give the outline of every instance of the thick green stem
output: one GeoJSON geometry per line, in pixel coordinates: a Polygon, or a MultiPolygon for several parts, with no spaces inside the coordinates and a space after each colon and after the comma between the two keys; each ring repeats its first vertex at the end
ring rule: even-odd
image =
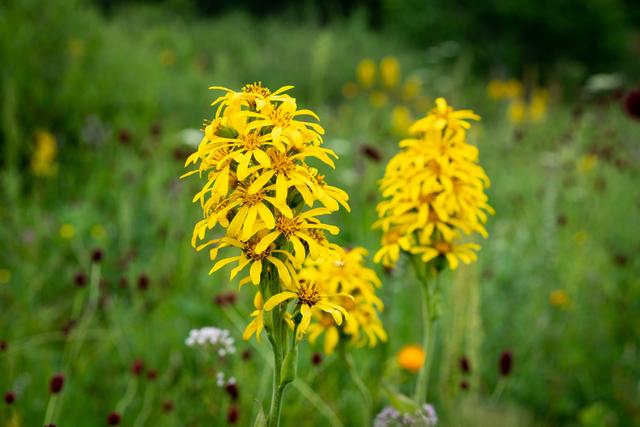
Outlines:
{"type": "Polygon", "coordinates": [[[418,375],[414,397],[415,401],[421,405],[426,402],[427,396],[430,368],[434,353],[431,345],[433,324],[432,316],[430,314],[430,294],[426,281],[421,283],[422,299],[423,340],[423,345],[424,359],[418,375]]]}
{"type": "Polygon", "coordinates": [[[281,320],[276,318],[279,311],[277,308],[272,311],[272,317],[273,331],[268,331],[268,337],[272,347],[274,362],[274,370],[271,401],[268,418],[268,426],[270,427],[279,425],[279,420],[283,390],[280,386],[282,363],[282,356],[279,343],[277,338],[279,334],[277,333],[278,329],[278,322],[281,320]]]}

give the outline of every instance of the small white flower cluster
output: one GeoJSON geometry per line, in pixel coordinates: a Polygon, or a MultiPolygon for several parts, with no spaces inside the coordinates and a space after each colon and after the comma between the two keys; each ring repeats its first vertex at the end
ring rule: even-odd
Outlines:
{"type": "Polygon", "coordinates": [[[217,349],[217,353],[221,358],[228,354],[232,354],[236,351],[233,338],[228,330],[214,327],[205,327],[200,329],[194,329],[190,331],[189,336],[186,340],[186,345],[191,346],[199,345],[202,346],[212,346],[217,349]]]}
{"type": "Polygon", "coordinates": [[[216,374],[216,383],[219,387],[223,387],[230,384],[235,384],[237,380],[233,377],[229,377],[229,379],[225,381],[224,373],[221,371],[216,374]]]}

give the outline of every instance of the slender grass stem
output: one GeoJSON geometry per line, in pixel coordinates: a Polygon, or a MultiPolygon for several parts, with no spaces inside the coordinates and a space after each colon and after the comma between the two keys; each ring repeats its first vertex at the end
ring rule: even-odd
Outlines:
{"type": "Polygon", "coordinates": [[[45,414],[43,425],[45,426],[49,425],[53,421],[58,395],[56,394],[51,394],[47,407],[45,414]]]}
{"type": "Polygon", "coordinates": [[[356,368],[352,355],[346,351],[345,345],[340,344],[340,355],[348,369],[351,379],[358,389],[363,401],[362,410],[363,426],[367,427],[371,425],[372,398],[370,392],[356,368]]]}

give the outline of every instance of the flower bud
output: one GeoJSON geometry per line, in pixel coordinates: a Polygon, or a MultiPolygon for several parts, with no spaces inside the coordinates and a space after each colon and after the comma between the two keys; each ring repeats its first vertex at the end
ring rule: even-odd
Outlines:
{"type": "Polygon", "coordinates": [[[297,370],[298,350],[296,345],[294,345],[287,354],[284,360],[281,380],[280,382],[280,386],[287,385],[295,379],[297,375],[297,370]]]}

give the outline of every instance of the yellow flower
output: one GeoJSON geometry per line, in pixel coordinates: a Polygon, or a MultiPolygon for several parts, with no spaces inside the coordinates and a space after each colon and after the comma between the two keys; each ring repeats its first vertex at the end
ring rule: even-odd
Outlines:
{"type": "Polygon", "coordinates": [[[0,268],[0,284],[4,284],[8,283],[11,279],[11,274],[10,270],[4,268],[0,268]]]}
{"type": "Polygon", "coordinates": [[[413,76],[406,79],[403,85],[402,90],[402,96],[405,101],[410,101],[416,98],[420,92],[422,83],[418,77],[413,76]]]}
{"type": "Polygon", "coordinates": [[[570,303],[570,298],[567,292],[563,289],[559,289],[551,292],[549,296],[549,300],[550,304],[557,308],[561,309],[565,309],[569,307],[570,303]]]}
{"type": "Polygon", "coordinates": [[[522,96],[524,92],[524,88],[521,82],[515,79],[510,79],[504,83],[503,89],[503,93],[505,98],[516,98],[522,96]]]}
{"type": "Polygon", "coordinates": [[[464,236],[477,233],[487,238],[487,232],[484,226],[488,214],[494,213],[483,190],[491,184],[483,169],[478,163],[478,149],[466,142],[466,131],[471,125],[466,121],[480,118],[469,110],[455,111],[440,97],[434,109],[424,118],[417,121],[410,129],[417,137],[400,140],[401,151],[392,158],[387,165],[384,178],[379,182],[383,199],[377,206],[379,218],[374,227],[383,229],[381,246],[374,258],[374,262],[381,262],[388,267],[394,267],[402,251],[420,256],[425,263],[435,259],[446,260],[451,269],[456,269],[461,261],[467,264],[476,260],[475,252],[480,248],[478,244],[462,242],[464,236]]]}
{"type": "Polygon", "coordinates": [[[72,224],[64,223],[60,228],[59,232],[60,236],[64,239],[70,239],[74,237],[75,233],[75,228],[72,224]]]}
{"type": "Polygon", "coordinates": [[[425,353],[420,345],[407,345],[402,348],[397,354],[396,358],[399,366],[408,371],[413,373],[417,373],[425,362],[425,353]]]}
{"type": "Polygon", "coordinates": [[[533,92],[529,107],[529,117],[532,122],[538,122],[542,121],[545,117],[547,109],[548,99],[548,91],[545,89],[537,89],[533,92]]]}
{"type": "Polygon", "coordinates": [[[340,305],[350,314],[342,326],[336,325],[331,316],[318,310],[314,311],[314,321],[309,327],[309,340],[314,343],[320,335],[324,333],[324,350],[325,354],[331,354],[338,343],[341,336],[349,338],[349,342],[357,346],[368,344],[371,348],[379,342],[387,340],[387,335],[378,316],[378,312],[383,311],[383,302],[375,295],[376,289],[382,284],[374,271],[364,266],[364,259],[368,252],[364,248],[358,247],[350,250],[339,248],[335,250],[336,257],[308,261],[299,274],[301,278],[319,283],[330,293],[340,295],[340,305]]]}
{"type": "Polygon", "coordinates": [[[301,316],[301,320],[298,329],[298,340],[302,337],[307,330],[311,321],[312,315],[312,308],[321,310],[326,313],[330,314],[337,325],[341,325],[344,318],[348,318],[349,314],[340,304],[339,297],[344,295],[334,295],[323,293],[324,289],[316,282],[309,282],[303,279],[297,282],[294,288],[279,293],[271,297],[264,305],[264,311],[272,311],[276,306],[291,299],[297,299],[297,306],[301,316]]]}
{"type": "Polygon", "coordinates": [[[369,102],[371,106],[378,109],[383,107],[387,104],[388,100],[388,97],[384,92],[377,90],[371,93],[369,97],[369,102]]]}
{"type": "Polygon", "coordinates": [[[503,81],[498,79],[492,79],[489,83],[487,87],[487,92],[493,100],[502,100],[505,96],[505,85],[503,81]]]}
{"type": "Polygon", "coordinates": [[[37,131],[35,137],[36,146],[31,158],[31,169],[34,175],[41,177],[45,177],[55,175],[57,172],[57,165],[55,162],[57,154],[57,143],[55,138],[51,133],[44,131],[37,131]]]}
{"type": "Polygon", "coordinates": [[[357,64],[356,75],[357,79],[361,86],[365,88],[369,88],[372,87],[375,81],[376,69],[376,65],[374,61],[368,58],[360,61],[358,65],[357,64]]]}
{"type": "Polygon", "coordinates": [[[68,43],[68,50],[71,57],[75,58],[79,58],[83,56],[85,52],[85,44],[83,40],[77,39],[71,39],[68,43]]]}
{"type": "Polygon", "coordinates": [[[407,134],[409,127],[411,123],[411,113],[409,109],[405,106],[399,105],[394,108],[392,112],[391,118],[392,128],[394,133],[399,136],[403,136],[407,134]]]}
{"type": "Polygon", "coordinates": [[[515,124],[521,123],[525,120],[526,116],[526,105],[523,100],[518,98],[513,100],[509,105],[508,112],[508,116],[511,122],[515,124]]]}
{"type": "Polygon", "coordinates": [[[587,153],[581,157],[578,168],[581,173],[587,173],[593,170],[597,165],[599,160],[597,154],[593,153],[587,153]]]}
{"type": "Polygon", "coordinates": [[[387,89],[391,89],[395,88],[398,84],[400,79],[400,65],[398,61],[395,57],[390,56],[382,59],[380,63],[380,76],[383,84],[387,89]]]}
{"type": "Polygon", "coordinates": [[[261,292],[256,292],[253,303],[256,309],[251,314],[252,320],[245,329],[243,333],[243,340],[249,340],[251,336],[255,335],[257,341],[260,342],[260,337],[261,333],[264,328],[264,320],[263,301],[261,292]]]}

